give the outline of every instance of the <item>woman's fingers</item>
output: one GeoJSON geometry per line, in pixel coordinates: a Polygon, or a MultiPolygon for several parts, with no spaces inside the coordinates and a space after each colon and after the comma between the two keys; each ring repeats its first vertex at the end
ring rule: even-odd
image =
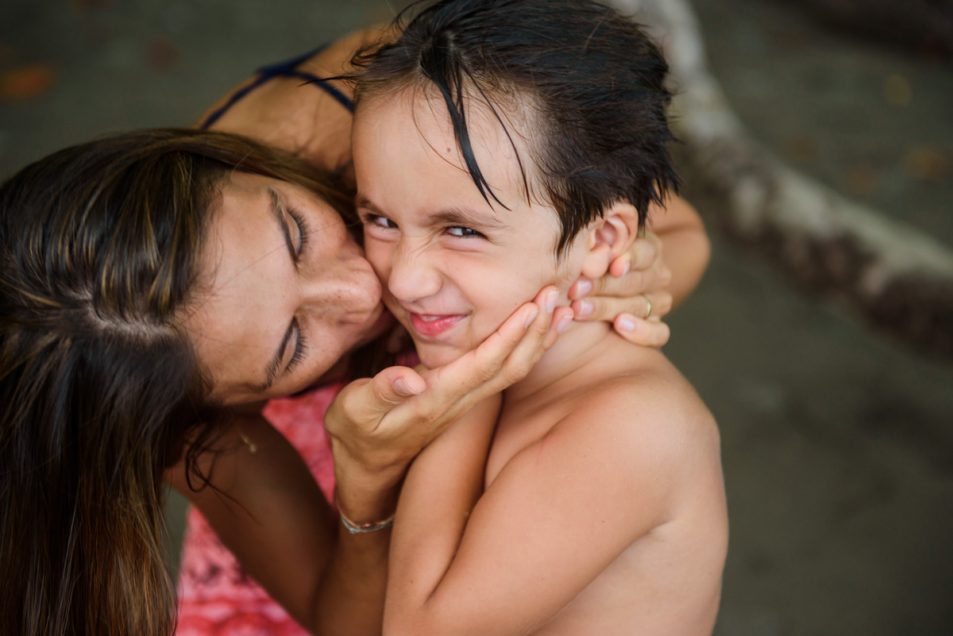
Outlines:
{"type": "Polygon", "coordinates": [[[611,321],[621,314],[625,313],[644,319],[656,319],[664,318],[671,311],[673,304],[673,297],[668,291],[659,291],[658,292],[640,293],[632,297],[611,297],[607,296],[586,298],[574,301],[571,306],[577,321],[611,321]]]}
{"type": "MultiPolygon", "coordinates": [[[[382,371],[372,378],[363,378],[353,381],[343,388],[334,401],[334,406],[339,411],[347,414],[347,421],[363,430],[374,430],[385,414],[423,389],[419,387],[425,384],[416,372],[406,367],[390,367],[382,371]],[[417,376],[416,380],[411,376],[417,376]]],[[[332,435],[342,431],[328,430],[332,435]]]]}
{"type": "MultiPolygon", "coordinates": [[[[631,260],[631,270],[642,270],[647,269],[662,259],[662,244],[659,238],[653,232],[647,232],[645,236],[634,241],[629,251],[628,255],[631,260]]],[[[610,270],[615,269],[610,265],[610,270]]]]}
{"type": "Polygon", "coordinates": [[[662,243],[654,233],[648,233],[643,237],[637,238],[632,244],[628,251],[614,259],[608,264],[607,271],[612,277],[621,278],[631,271],[639,271],[649,269],[661,260],[662,243]]]}
{"type": "Polygon", "coordinates": [[[612,323],[618,334],[630,342],[638,345],[652,347],[662,347],[667,343],[670,337],[670,329],[668,325],[655,319],[644,320],[629,314],[619,314],[612,323]]]}
{"type": "Polygon", "coordinates": [[[382,407],[386,408],[395,406],[420,393],[426,389],[426,383],[420,375],[413,369],[398,366],[387,368],[380,372],[372,379],[373,393],[373,399],[382,407]]]}
{"type": "Polygon", "coordinates": [[[419,418],[432,423],[431,436],[436,436],[445,426],[482,399],[498,393],[526,376],[552,339],[558,294],[554,288],[547,288],[540,292],[534,301],[521,307],[477,348],[450,364],[426,373],[428,388],[425,393],[407,404],[407,408],[416,407],[419,418]]]}
{"type": "Polygon", "coordinates": [[[560,329],[566,329],[572,320],[572,310],[567,307],[557,308],[558,294],[555,288],[549,287],[541,291],[532,303],[524,304],[478,347],[446,366],[420,372],[404,367],[393,367],[382,371],[373,378],[354,381],[343,389],[328,409],[325,419],[326,428],[331,437],[336,459],[362,474],[398,474],[405,470],[408,462],[448,426],[479,401],[496,394],[525,377],[542,354],[555,340],[560,329]]]}
{"type": "Polygon", "coordinates": [[[426,376],[428,383],[428,393],[449,406],[468,408],[477,401],[503,390],[524,377],[545,350],[555,329],[554,322],[558,292],[550,287],[540,292],[534,301],[521,307],[478,347],[447,366],[434,370],[426,376]]]}
{"type": "Polygon", "coordinates": [[[572,323],[572,310],[567,307],[557,307],[558,293],[554,288],[547,288],[534,301],[540,305],[540,313],[528,329],[526,334],[520,341],[506,359],[500,370],[486,388],[486,395],[501,391],[522,379],[530,372],[544,352],[555,342],[559,334],[572,323]]]}
{"type": "Polygon", "coordinates": [[[672,310],[673,298],[669,290],[672,276],[661,260],[661,243],[654,234],[650,233],[635,241],[629,251],[612,262],[609,267],[610,274],[593,281],[581,280],[576,282],[569,291],[576,320],[612,322],[614,329],[625,339],[638,345],[659,347],[667,343],[670,336],[669,327],[659,321],[672,310]]]}
{"type": "Polygon", "coordinates": [[[579,293],[580,281],[574,284],[573,289],[574,293],[569,296],[574,300],[589,297],[601,296],[608,297],[625,297],[646,292],[658,291],[667,289],[671,282],[671,272],[660,260],[646,269],[634,269],[620,277],[606,276],[581,286],[588,293],[579,293]]]}
{"type": "Polygon", "coordinates": [[[666,290],[671,282],[671,273],[665,266],[661,258],[661,244],[654,234],[649,233],[646,237],[636,240],[629,251],[612,261],[609,267],[609,275],[603,276],[595,280],[581,279],[575,282],[569,289],[569,299],[578,300],[586,297],[605,296],[621,298],[633,296],[640,293],[666,290]]]}
{"type": "Polygon", "coordinates": [[[565,329],[571,323],[572,311],[569,307],[556,308],[558,293],[554,287],[541,290],[534,302],[522,305],[492,334],[479,346],[448,365],[418,373],[406,367],[391,367],[380,372],[374,378],[354,381],[344,388],[329,409],[326,421],[328,431],[363,465],[387,465],[409,460],[458,417],[479,401],[497,393],[525,377],[539,358],[558,336],[558,328],[565,329]]]}

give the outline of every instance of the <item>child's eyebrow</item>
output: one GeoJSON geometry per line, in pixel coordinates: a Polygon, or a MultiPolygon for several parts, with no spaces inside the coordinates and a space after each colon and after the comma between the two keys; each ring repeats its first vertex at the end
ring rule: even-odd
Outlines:
{"type": "Polygon", "coordinates": [[[447,225],[478,226],[483,228],[502,229],[506,225],[494,216],[487,213],[480,212],[465,208],[454,207],[441,210],[432,214],[428,215],[431,223],[435,225],[447,225]]]}

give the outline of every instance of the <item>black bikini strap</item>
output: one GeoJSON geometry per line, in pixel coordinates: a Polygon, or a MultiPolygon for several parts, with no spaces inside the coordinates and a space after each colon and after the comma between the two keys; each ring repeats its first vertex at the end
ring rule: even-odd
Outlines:
{"type": "Polygon", "coordinates": [[[330,83],[312,74],[300,71],[296,67],[308,59],[325,49],[326,44],[313,50],[290,59],[258,69],[256,79],[249,84],[233,93],[226,103],[211,113],[201,124],[200,128],[205,130],[212,126],[238,102],[250,93],[275,77],[287,77],[298,78],[324,91],[350,112],[354,110],[353,101],[330,83]]]}

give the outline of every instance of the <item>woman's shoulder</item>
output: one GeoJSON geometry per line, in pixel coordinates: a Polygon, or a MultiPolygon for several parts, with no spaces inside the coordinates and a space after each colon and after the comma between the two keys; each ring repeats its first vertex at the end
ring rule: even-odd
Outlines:
{"type": "Polygon", "coordinates": [[[352,33],[337,40],[316,53],[310,58],[302,63],[301,70],[320,76],[334,76],[350,74],[355,70],[351,63],[354,54],[362,48],[376,44],[385,39],[394,37],[394,32],[390,27],[383,25],[375,25],[352,33]]]}

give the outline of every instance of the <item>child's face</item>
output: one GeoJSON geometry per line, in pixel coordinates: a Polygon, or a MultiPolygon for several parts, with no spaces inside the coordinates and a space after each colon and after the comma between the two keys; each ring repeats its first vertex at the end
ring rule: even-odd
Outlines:
{"type": "MultiPolygon", "coordinates": [[[[546,204],[527,200],[516,156],[501,126],[485,106],[470,106],[467,121],[476,159],[493,192],[509,209],[486,203],[465,167],[443,102],[409,90],[384,97],[375,97],[361,103],[353,127],[353,152],[358,189],[357,208],[364,225],[366,255],[385,287],[382,300],[413,337],[423,364],[431,367],[446,364],[475,347],[503,322],[518,305],[531,299],[545,285],[554,284],[564,291],[580,272],[586,232],[581,232],[558,263],[554,252],[561,229],[555,210],[546,204]]],[[[530,153],[518,130],[508,124],[526,170],[531,173],[530,153]]]]}

